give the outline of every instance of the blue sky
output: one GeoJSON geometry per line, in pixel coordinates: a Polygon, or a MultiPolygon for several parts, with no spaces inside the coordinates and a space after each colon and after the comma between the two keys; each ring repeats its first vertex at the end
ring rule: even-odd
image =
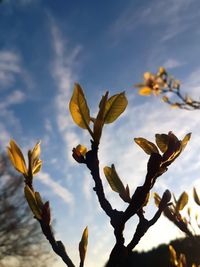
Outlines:
{"type": "MultiPolygon", "coordinates": [[[[35,178],[35,187],[50,202],[55,223],[56,236],[64,241],[70,256],[77,262],[78,258],[78,244],[83,230],[87,224],[89,228],[89,244],[86,266],[102,266],[108,256],[114,242],[113,234],[108,219],[100,208],[92,189],[93,182],[87,169],[73,161],[71,154],[72,148],[80,143],[89,146],[89,135],[74,125],[68,111],[68,104],[72,93],[74,81],[80,83],[84,89],[91,111],[95,113],[100,96],[108,89],[112,95],[125,90],[130,104],[126,111],[115,124],[106,126],[104,131],[100,148],[100,161],[101,167],[114,163],[120,175],[133,193],[137,185],[141,184],[144,178],[148,157],[133,143],[133,138],[141,136],[153,141],[155,133],[166,133],[171,130],[181,139],[188,131],[193,133],[191,141],[186,150],[159,180],[154,190],[161,194],[167,188],[180,194],[184,190],[190,192],[193,186],[200,187],[200,160],[199,111],[190,112],[182,110],[171,109],[156,97],[139,97],[132,84],[142,81],[144,71],[156,71],[159,66],[164,66],[176,77],[181,80],[183,90],[195,97],[199,97],[200,71],[199,55],[200,29],[200,2],[196,0],[163,1],[153,0],[102,1],[26,0],[5,0],[0,6],[0,128],[1,144],[4,149],[13,137],[25,152],[39,140],[42,140],[42,152],[43,168],[41,174],[35,178]]],[[[137,248],[145,250],[182,235],[177,229],[162,217],[156,225],[150,229],[137,248]]],[[[113,205],[119,208],[126,208],[115,193],[111,191],[102,174],[106,195],[113,205]]],[[[133,220],[127,224],[126,239],[131,238],[137,221],[133,220]]],[[[149,208],[145,213],[151,217],[156,208],[151,203],[149,208]]],[[[55,266],[65,266],[60,261],[55,266]]]]}

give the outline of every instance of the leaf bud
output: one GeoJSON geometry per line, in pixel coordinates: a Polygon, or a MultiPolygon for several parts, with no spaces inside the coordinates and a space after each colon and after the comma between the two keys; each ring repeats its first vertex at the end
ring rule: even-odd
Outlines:
{"type": "Polygon", "coordinates": [[[159,209],[164,209],[170,201],[171,199],[171,192],[168,190],[166,190],[163,195],[161,200],[159,204],[159,209]]]}

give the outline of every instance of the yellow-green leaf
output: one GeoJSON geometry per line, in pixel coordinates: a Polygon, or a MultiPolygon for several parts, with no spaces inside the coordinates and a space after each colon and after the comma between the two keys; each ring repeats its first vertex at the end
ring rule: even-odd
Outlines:
{"type": "Polygon", "coordinates": [[[188,194],[185,192],[183,192],[179,198],[176,204],[176,211],[184,210],[182,209],[187,205],[188,201],[188,194]]]}
{"type": "Polygon", "coordinates": [[[41,211],[36,200],[34,192],[32,191],[28,185],[25,185],[24,191],[25,197],[28,203],[30,208],[32,211],[34,215],[37,219],[41,220],[41,211]]]}
{"type": "Polygon", "coordinates": [[[27,169],[24,157],[21,151],[21,150],[14,140],[10,140],[10,147],[7,147],[7,149],[8,155],[12,163],[16,170],[25,175],[27,175],[27,169]]]}
{"type": "Polygon", "coordinates": [[[126,97],[124,92],[122,93],[121,93],[114,95],[107,100],[105,108],[104,121],[104,122],[108,124],[113,122],[123,113],[127,106],[128,102],[127,98],[126,97]]]}
{"type": "Polygon", "coordinates": [[[82,267],[85,259],[85,258],[87,250],[88,240],[88,227],[86,227],[83,232],[81,240],[79,244],[79,250],[80,258],[82,265],[82,267]]]}
{"type": "Polygon", "coordinates": [[[162,101],[168,103],[169,102],[169,98],[167,96],[163,96],[162,99],[162,101]]]}
{"type": "Polygon", "coordinates": [[[161,199],[159,195],[158,195],[155,191],[153,195],[156,206],[159,207],[159,206],[161,199]]]}
{"type": "Polygon", "coordinates": [[[144,201],[143,207],[147,206],[148,202],[149,204],[150,196],[150,192],[148,192],[146,196],[145,203],[144,201]]]}
{"type": "Polygon", "coordinates": [[[167,151],[169,140],[169,136],[165,134],[156,134],[155,137],[156,143],[162,153],[165,153],[167,151]]]}
{"type": "Polygon", "coordinates": [[[39,143],[38,141],[33,149],[32,149],[31,153],[31,157],[33,164],[35,160],[39,159],[41,150],[40,146],[41,142],[40,140],[39,143]]]}
{"type": "Polygon", "coordinates": [[[111,187],[112,190],[122,195],[123,195],[123,194],[126,190],[124,186],[115,169],[114,163],[113,165],[112,163],[111,167],[104,167],[104,173],[108,182],[111,187]]]}
{"type": "Polygon", "coordinates": [[[177,256],[175,249],[174,250],[173,246],[169,245],[170,258],[170,262],[175,266],[177,266],[178,265],[177,256]]]}
{"type": "Polygon", "coordinates": [[[196,203],[196,204],[200,206],[200,199],[198,195],[195,187],[193,189],[193,196],[194,200],[196,203]]]}
{"type": "Polygon", "coordinates": [[[72,96],[69,105],[69,109],[72,117],[75,123],[80,127],[84,129],[88,129],[89,127],[90,118],[90,114],[86,99],[85,98],[83,91],[80,85],[79,84],[75,84],[74,87],[73,95],[72,96]]]}
{"type": "Polygon", "coordinates": [[[41,197],[39,192],[35,192],[35,197],[37,204],[38,207],[42,210],[42,209],[44,205],[44,204],[41,197]]]}
{"type": "Polygon", "coordinates": [[[98,144],[101,137],[103,127],[104,123],[104,118],[106,105],[108,96],[108,92],[106,92],[106,93],[102,98],[99,105],[99,111],[97,115],[96,119],[94,119],[94,126],[93,130],[94,134],[94,139],[97,144],[98,144]]]}
{"type": "Polygon", "coordinates": [[[149,87],[144,87],[139,90],[139,94],[143,96],[148,96],[152,93],[152,89],[149,87]]]}
{"type": "Polygon", "coordinates": [[[191,137],[191,133],[190,133],[186,134],[186,135],[181,142],[181,145],[182,151],[186,146],[191,137]]]}
{"type": "Polygon", "coordinates": [[[158,147],[157,149],[156,145],[149,141],[144,138],[140,138],[142,137],[138,138],[134,138],[134,140],[145,152],[146,153],[149,155],[151,155],[153,153],[158,153],[159,155],[158,147]]]}
{"type": "Polygon", "coordinates": [[[41,170],[42,164],[42,160],[38,159],[37,162],[36,161],[32,169],[32,174],[35,175],[41,170]]]}

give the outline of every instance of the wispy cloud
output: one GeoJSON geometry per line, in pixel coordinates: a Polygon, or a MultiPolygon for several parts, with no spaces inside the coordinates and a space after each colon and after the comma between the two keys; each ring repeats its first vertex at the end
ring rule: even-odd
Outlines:
{"type": "MultiPolygon", "coordinates": [[[[164,42],[176,37],[181,33],[193,27],[194,24],[199,15],[199,11],[195,12],[195,14],[187,11],[191,9],[189,8],[196,2],[193,0],[187,0],[175,1],[171,0],[163,1],[154,0],[149,3],[138,5],[132,4],[128,6],[121,13],[116,20],[111,26],[110,31],[113,37],[118,41],[123,40],[124,36],[132,34],[137,30],[140,31],[145,26],[151,31],[152,26],[154,31],[160,32],[159,36],[157,40],[158,41],[164,42]]],[[[195,8],[196,11],[200,8],[195,8]]]]}
{"type": "Polygon", "coordinates": [[[50,25],[52,38],[52,42],[54,53],[54,60],[52,68],[52,74],[58,86],[58,91],[57,96],[55,101],[57,112],[57,122],[58,128],[62,135],[66,147],[66,151],[69,151],[68,158],[71,162],[71,148],[79,143],[79,138],[75,131],[75,128],[69,115],[68,109],[68,105],[72,92],[74,81],[76,80],[76,76],[74,73],[75,62],[80,50],[80,45],[68,51],[67,40],[63,38],[62,34],[56,24],[53,18],[50,16],[50,25]]]}
{"type": "Polygon", "coordinates": [[[19,104],[23,102],[26,98],[25,94],[22,91],[16,90],[14,91],[3,100],[5,101],[0,102],[0,110],[8,108],[10,106],[15,104],[19,104]]]}
{"type": "Polygon", "coordinates": [[[162,65],[163,66],[167,69],[170,69],[178,67],[183,65],[184,63],[181,62],[175,59],[171,58],[167,59],[162,65]]]}
{"type": "Polygon", "coordinates": [[[198,69],[194,69],[189,75],[188,78],[187,78],[183,81],[182,86],[185,92],[186,92],[192,97],[196,97],[198,102],[199,100],[200,83],[200,68],[196,68],[198,69]]]}
{"type": "Polygon", "coordinates": [[[0,51],[0,83],[1,87],[7,87],[13,85],[14,81],[15,83],[16,76],[20,74],[21,72],[21,64],[19,55],[11,51],[5,50],[4,51],[0,51]]]}
{"type": "Polygon", "coordinates": [[[65,188],[57,182],[55,182],[48,173],[44,172],[39,172],[41,173],[37,176],[37,180],[38,178],[40,182],[44,184],[51,189],[52,192],[58,196],[67,204],[73,206],[74,202],[74,198],[72,193],[70,192],[65,188]]]}

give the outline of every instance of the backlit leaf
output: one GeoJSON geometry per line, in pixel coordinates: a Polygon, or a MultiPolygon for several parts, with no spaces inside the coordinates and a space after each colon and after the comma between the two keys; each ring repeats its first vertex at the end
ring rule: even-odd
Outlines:
{"type": "Polygon", "coordinates": [[[124,92],[122,93],[121,93],[114,95],[107,100],[105,108],[104,122],[108,124],[113,122],[123,113],[127,106],[128,102],[127,98],[126,97],[124,92]]]}
{"type": "Polygon", "coordinates": [[[96,119],[94,119],[94,126],[93,130],[94,134],[94,140],[97,142],[95,143],[99,143],[99,141],[101,137],[103,127],[104,123],[104,118],[106,105],[108,96],[108,92],[106,92],[106,93],[102,98],[99,105],[99,111],[97,115],[96,119]]]}
{"type": "Polygon", "coordinates": [[[89,127],[90,118],[90,114],[86,99],[85,98],[83,91],[80,85],[79,84],[75,84],[74,87],[73,95],[72,96],[69,105],[69,109],[72,117],[75,123],[80,127],[84,129],[88,129],[89,127]]]}
{"type": "Polygon", "coordinates": [[[139,94],[143,96],[148,96],[152,93],[152,89],[149,87],[144,87],[139,90],[139,94]]]}
{"type": "Polygon", "coordinates": [[[182,150],[181,143],[175,135],[171,132],[169,132],[168,135],[168,145],[167,149],[164,153],[163,156],[163,163],[167,166],[169,166],[180,154],[182,150]]]}
{"type": "Polygon", "coordinates": [[[182,151],[186,146],[191,137],[191,133],[190,133],[186,134],[186,135],[181,142],[181,145],[182,151]]]}
{"type": "Polygon", "coordinates": [[[28,185],[25,185],[24,191],[25,197],[28,203],[30,208],[32,211],[34,215],[37,219],[41,220],[41,211],[37,203],[34,193],[30,188],[28,185]]]}
{"type": "Polygon", "coordinates": [[[79,266],[83,266],[86,254],[88,242],[88,227],[86,227],[83,232],[81,240],[79,244],[79,250],[80,258],[82,265],[79,266]]]}
{"type": "Polygon", "coordinates": [[[161,199],[159,195],[158,195],[155,191],[153,195],[156,206],[159,207],[159,206],[161,199]]]}
{"type": "Polygon", "coordinates": [[[119,193],[119,195],[125,202],[130,203],[131,200],[130,195],[129,187],[127,184],[126,189],[124,186],[115,169],[115,167],[112,163],[111,167],[104,167],[104,173],[109,184],[112,190],[118,193],[119,193]]]}
{"type": "Polygon", "coordinates": [[[196,203],[196,204],[200,206],[200,199],[198,195],[195,187],[193,189],[193,197],[196,203]]]}
{"type": "Polygon", "coordinates": [[[143,207],[147,206],[148,203],[150,199],[150,192],[148,192],[146,196],[145,203],[144,201],[143,207]]]}
{"type": "Polygon", "coordinates": [[[32,172],[33,175],[37,174],[41,169],[42,165],[42,162],[39,158],[38,160],[33,167],[32,172]]]}
{"type": "Polygon", "coordinates": [[[10,147],[7,148],[8,155],[12,163],[16,170],[25,175],[27,175],[27,169],[24,157],[22,152],[21,151],[21,150],[14,140],[10,140],[10,147]]]}
{"type": "Polygon", "coordinates": [[[125,188],[115,169],[115,167],[112,163],[111,167],[104,167],[104,173],[108,182],[110,185],[113,191],[114,191],[120,194],[123,194],[125,190],[125,188]]]}
{"type": "Polygon", "coordinates": [[[159,155],[158,147],[157,149],[156,145],[149,141],[144,138],[134,138],[134,141],[149,155],[151,155],[153,153],[158,153],[159,155]]]}
{"type": "Polygon", "coordinates": [[[183,210],[183,209],[186,205],[188,202],[188,194],[185,192],[183,192],[179,198],[176,205],[176,210],[178,211],[183,210]]]}
{"type": "Polygon", "coordinates": [[[35,192],[35,197],[37,204],[37,205],[42,211],[43,205],[44,205],[41,197],[39,192],[35,192]]]}
{"type": "Polygon", "coordinates": [[[178,265],[177,256],[175,249],[170,245],[169,246],[170,258],[170,262],[175,266],[177,266],[178,265]]]}
{"type": "Polygon", "coordinates": [[[169,140],[169,136],[165,134],[156,134],[155,137],[157,146],[158,146],[162,153],[166,152],[166,151],[168,147],[169,140]]]}

